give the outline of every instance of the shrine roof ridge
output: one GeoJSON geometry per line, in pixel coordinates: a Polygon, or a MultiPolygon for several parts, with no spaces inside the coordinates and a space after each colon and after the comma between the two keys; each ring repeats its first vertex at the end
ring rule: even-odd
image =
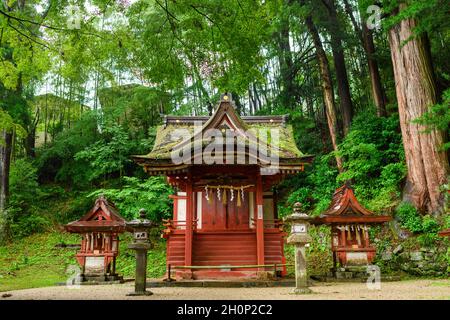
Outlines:
{"type": "MultiPolygon", "coordinates": [[[[270,115],[248,116],[243,116],[239,117],[246,123],[257,124],[269,123],[286,125],[289,115],[285,114],[286,115],[270,115]]],[[[180,124],[193,124],[196,122],[201,122],[202,124],[209,120],[211,116],[182,116],[168,115],[164,115],[164,122],[163,120],[164,127],[171,123],[175,125],[180,124]]]]}

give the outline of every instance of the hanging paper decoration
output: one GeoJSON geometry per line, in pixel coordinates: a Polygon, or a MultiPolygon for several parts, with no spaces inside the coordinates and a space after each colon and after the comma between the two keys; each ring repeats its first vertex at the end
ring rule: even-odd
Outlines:
{"type": "Polygon", "coordinates": [[[210,201],[209,194],[208,186],[205,186],[205,197],[209,204],[210,201]]]}
{"type": "Polygon", "coordinates": [[[237,193],[237,207],[241,207],[241,198],[239,190],[237,193]]]}
{"type": "Polygon", "coordinates": [[[221,191],[219,186],[217,189],[217,197],[220,202],[221,199],[221,191]]]}
{"type": "Polygon", "coordinates": [[[249,185],[237,187],[231,186],[222,185],[216,186],[211,186],[207,185],[203,188],[205,188],[205,198],[211,205],[213,196],[213,190],[216,189],[217,197],[218,201],[222,201],[223,204],[226,204],[228,200],[227,189],[231,190],[230,191],[230,201],[234,201],[235,197],[234,191],[238,192],[237,193],[237,206],[240,207],[244,198],[244,189],[246,189],[255,186],[253,185],[249,185]]]}
{"type": "Polygon", "coordinates": [[[355,228],[356,234],[356,239],[359,246],[361,246],[361,242],[360,231],[359,225],[358,224],[355,228]]]}
{"type": "Polygon", "coordinates": [[[227,203],[227,192],[225,188],[224,187],[223,193],[222,202],[225,206],[227,203]]]}

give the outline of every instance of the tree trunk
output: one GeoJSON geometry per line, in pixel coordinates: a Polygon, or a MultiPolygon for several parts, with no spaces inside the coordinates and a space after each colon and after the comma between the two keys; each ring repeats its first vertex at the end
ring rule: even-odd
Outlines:
{"type": "MultiPolygon", "coordinates": [[[[277,39],[279,52],[278,56],[280,65],[281,89],[280,95],[282,107],[293,109],[294,107],[296,97],[294,80],[292,56],[289,39],[289,17],[286,12],[282,12],[281,20],[280,25],[280,29],[277,33],[277,39]]],[[[283,11],[287,9],[290,4],[291,0],[284,0],[283,11]]]]}
{"type": "Polygon", "coordinates": [[[340,28],[335,4],[334,0],[323,0],[324,3],[328,11],[329,19],[328,30],[329,28],[331,39],[331,44],[334,63],[336,74],[337,85],[340,99],[340,103],[343,119],[343,127],[344,135],[348,134],[353,114],[353,109],[345,61],[340,28]]]}
{"type": "MultiPolygon", "coordinates": [[[[439,187],[447,182],[448,164],[447,154],[439,149],[443,142],[443,133],[433,129],[430,133],[423,133],[424,127],[411,122],[429,110],[430,106],[436,103],[436,90],[430,56],[427,51],[426,40],[423,36],[410,39],[413,35],[412,31],[416,26],[416,21],[411,18],[406,18],[389,30],[389,41],[396,85],[396,90],[403,141],[408,172],[404,193],[404,200],[409,201],[421,211],[437,212],[443,205],[443,193],[439,191],[439,187]]],[[[399,10],[406,8],[406,4],[400,4],[399,10]]]]}
{"type": "Polygon", "coordinates": [[[376,107],[378,116],[387,116],[386,107],[386,96],[381,81],[378,65],[375,56],[375,48],[372,31],[368,29],[362,12],[360,11],[361,22],[362,28],[359,27],[353,14],[353,10],[348,0],[344,0],[345,9],[360,40],[366,54],[371,85],[372,96],[376,107]]]}
{"type": "MultiPolygon", "coordinates": [[[[332,144],[334,151],[338,151],[337,140],[338,135],[337,124],[337,119],[335,106],[333,89],[328,61],[319,36],[317,29],[314,24],[311,16],[306,16],[305,22],[313,40],[316,52],[316,57],[318,62],[325,107],[326,107],[326,116],[332,144]]],[[[339,172],[343,172],[342,163],[342,159],[336,155],[336,161],[339,172]]]]}
{"type": "Polygon", "coordinates": [[[363,45],[366,53],[368,64],[369,73],[371,82],[371,86],[372,94],[377,111],[377,115],[381,117],[387,115],[386,108],[386,97],[382,86],[381,79],[379,72],[378,64],[375,57],[375,48],[373,40],[373,36],[372,31],[367,28],[366,24],[362,18],[362,31],[363,45]]]}
{"type": "Polygon", "coordinates": [[[12,143],[12,133],[3,130],[1,134],[2,144],[0,144],[0,212],[3,212],[7,205],[9,194],[9,177],[11,157],[12,143]]]}

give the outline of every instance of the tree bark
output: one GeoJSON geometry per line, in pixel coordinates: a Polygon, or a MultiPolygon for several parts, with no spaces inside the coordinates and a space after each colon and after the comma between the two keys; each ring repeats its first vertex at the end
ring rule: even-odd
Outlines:
{"type": "Polygon", "coordinates": [[[368,29],[364,21],[363,20],[362,27],[362,37],[364,42],[363,44],[367,57],[368,67],[371,83],[371,89],[378,116],[383,117],[387,115],[386,108],[386,98],[384,90],[382,86],[381,79],[379,71],[378,64],[375,57],[375,48],[373,40],[373,35],[372,31],[368,29]]]}
{"type": "Polygon", "coordinates": [[[359,27],[353,14],[352,8],[348,1],[349,0],[344,0],[345,10],[349,16],[355,31],[357,34],[365,51],[367,60],[373,100],[376,107],[378,117],[379,116],[387,116],[386,107],[386,96],[382,84],[377,61],[375,55],[376,51],[373,39],[373,35],[372,31],[368,29],[361,11],[360,12],[361,22],[362,28],[359,27]]]}
{"type": "MultiPolygon", "coordinates": [[[[290,28],[288,15],[283,11],[280,24],[280,29],[277,33],[277,38],[279,53],[280,72],[281,82],[281,90],[280,94],[282,106],[290,109],[294,108],[296,93],[295,94],[294,72],[292,56],[289,39],[289,34],[290,28]]],[[[285,11],[292,1],[286,0],[284,2],[283,8],[285,11]]]]}
{"type": "MultiPolygon", "coordinates": [[[[427,41],[423,36],[410,39],[413,35],[412,31],[416,25],[415,19],[406,18],[389,30],[389,41],[396,85],[396,92],[398,103],[400,122],[408,171],[407,180],[404,190],[404,200],[409,201],[421,211],[427,210],[434,213],[439,211],[443,204],[444,196],[439,187],[447,182],[448,166],[447,154],[439,149],[444,140],[442,132],[433,129],[430,133],[423,133],[424,126],[411,122],[426,113],[437,100],[436,89],[431,60],[426,47],[427,41]]],[[[406,4],[400,4],[399,9],[401,11],[406,8],[406,4]]]]}
{"type": "MultiPolygon", "coordinates": [[[[306,17],[305,22],[313,40],[316,52],[316,57],[318,62],[325,107],[326,109],[326,116],[332,144],[334,151],[338,151],[338,145],[337,141],[338,137],[337,122],[336,110],[335,105],[333,89],[329,66],[329,64],[321,41],[316,27],[313,22],[312,18],[310,15],[306,17]]],[[[339,172],[343,172],[342,160],[337,154],[336,156],[336,161],[339,172]]]]}
{"type": "Polygon", "coordinates": [[[7,205],[8,200],[9,196],[9,176],[11,159],[12,141],[12,133],[3,130],[1,133],[2,144],[0,144],[0,212],[3,212],[7,205]]]}
{"type": "Polygon", "coordinates": [[[344,135],[348,134],[353,114],[353,107],[351,97],[347,72],[342,44],[342,39],[339,21],[337,17],[337,12],[335,2],[334,0],[322,0],[328,12],[329,19],[328,27],[331,38],[331,45],[336,75],[337,84],[340,100],[340,105],[342,114],[344,135]]]}

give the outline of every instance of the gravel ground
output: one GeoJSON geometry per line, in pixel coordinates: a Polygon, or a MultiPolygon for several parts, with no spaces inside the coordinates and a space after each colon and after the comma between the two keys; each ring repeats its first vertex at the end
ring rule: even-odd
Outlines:
{"type": "Polygon", "coordinates": [[[244,299],[257,300],[296,299],[390,299],[394,300],[403,299],[450,299],[450,279],[445,280],[414,280],[382,283],[381,290],[369,290],[365,283],[319,283],[312,287],[314,294],[304,295],[290,295],[292,288],[281,287],[273,288],[150,288],[154,295],[145,297],[130,297],[125,295],[133,290],[133,283],[110,285],[102,285],[82,286],[70,289],[64,286],[39,288],[12,291],[0,293],[0,300],[21,299],[54,300],[67,299],[110,299],[114,300],[125,299],[143,299],[158,300],[211,299],[235,300],[244,299]],[[3,296],[11,294],[8,298],[3,296]]]}

